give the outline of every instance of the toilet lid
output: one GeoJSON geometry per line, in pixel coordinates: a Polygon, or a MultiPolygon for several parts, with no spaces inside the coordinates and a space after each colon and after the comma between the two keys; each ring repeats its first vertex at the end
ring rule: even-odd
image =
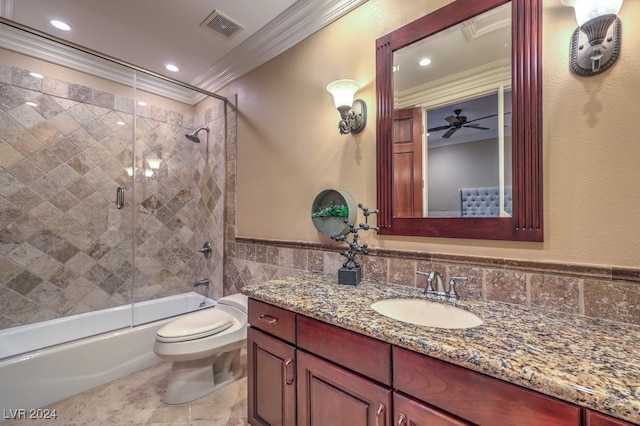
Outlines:
{"type": "Polygon", "coordinates": [[[233,319],[228,313],[214,308],[210,308],[184,317],[171,322],[158,330],[157,335],[157,339],[162,342],[191,340],[195,339],[202,338],[216,334],[230,327],[233,323],[233,319]]]}

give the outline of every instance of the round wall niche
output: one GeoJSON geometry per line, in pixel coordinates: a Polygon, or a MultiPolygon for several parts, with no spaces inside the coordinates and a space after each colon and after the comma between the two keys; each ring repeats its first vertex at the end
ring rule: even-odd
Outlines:
{"type": "Polygon", "coordinates": [[[349,225],[355,224],[357,213],[357,207],[351,195],[347,191],[332,189],[327,189],[320,192],[315,198],[312,205],[311,214],[313,223],[317,230],[322,234],[329,237],[343,235],[349,231],[349,225]]]}

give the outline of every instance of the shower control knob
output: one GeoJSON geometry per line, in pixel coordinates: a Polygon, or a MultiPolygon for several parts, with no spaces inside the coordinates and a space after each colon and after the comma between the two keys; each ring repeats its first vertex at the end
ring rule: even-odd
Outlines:
{"type": "Polygon", "coordinates": [[[212,247],[210,243],[209,242],[205,242],[202,248],[198,250],[201,254],[202,252],[205,257],[206,258],[211,258],[212,254],[212,247]]]}

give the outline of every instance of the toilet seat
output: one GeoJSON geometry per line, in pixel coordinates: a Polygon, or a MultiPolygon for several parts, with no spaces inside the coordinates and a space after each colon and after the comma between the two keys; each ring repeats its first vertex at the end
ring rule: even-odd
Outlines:
{"type": "Polygon", "coordinates": [[[157,342],[168,343],[181,342],[203,338],[217,334],[233,325],[233,319],[230,314],[219,309],[211,308],[184,317],[171,322],[158,330],[156,337],[157,342]]]}

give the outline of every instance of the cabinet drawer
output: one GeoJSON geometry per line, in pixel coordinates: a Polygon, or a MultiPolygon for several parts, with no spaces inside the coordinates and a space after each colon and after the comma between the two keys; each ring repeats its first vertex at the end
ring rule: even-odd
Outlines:
{"type": "Polygon", "coordinates": [[[496,424],[497,419],[502,424],[514,426],[518,425],[535,426],[563,426],[580,424],[580,411],[578,407],[508,383],[441,361],[400,348],[393,347],[394,388],[454,415],[477,424],[496,424]]]}
{"type": "Polygon", "coordinates": [[[297,323],[297,341],[299,347],[386,385],[391,385],[391,345],[372,338],[303,316],[298,314],[297,323]]]}
{"type": "Polygon", "coordinates": [[[585,408],[584,410],[585,412],[584,418],[585,418],[584,426],[632,426],[632,423],[631,423],[618,419],[599,413],[593,411],[585,408]]]}
{"type": "Polygon", "coordinates": [[[248,317],[250,325],[289,342],[295,344],[296,338],[296,332],[295,313],[254,299],[249,299],[248,304],[248,317]]]}

